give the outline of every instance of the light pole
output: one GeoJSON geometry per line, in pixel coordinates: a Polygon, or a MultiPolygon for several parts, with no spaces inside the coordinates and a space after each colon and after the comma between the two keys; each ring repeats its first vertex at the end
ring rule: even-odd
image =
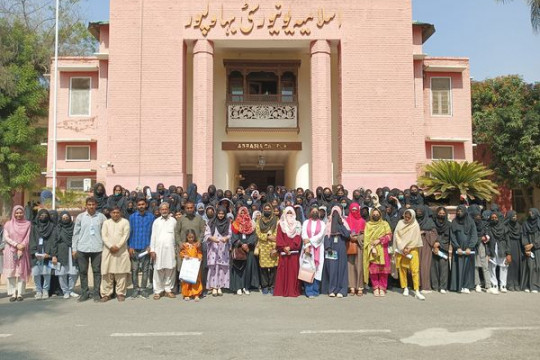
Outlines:
{"type": "Polygon", "coordinates": [[[54,67],[54,75],[53,98],[53,147],[52,182],[52,209],[56,211],[56,198],[57,176],[57,103],[58,81],[58,45],[59,23],[59,0],[56,0],[55,28],[55,44],[54,67]]]}

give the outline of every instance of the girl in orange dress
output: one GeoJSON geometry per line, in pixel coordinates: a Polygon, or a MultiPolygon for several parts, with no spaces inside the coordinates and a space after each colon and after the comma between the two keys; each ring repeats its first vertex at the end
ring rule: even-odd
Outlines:
{"type": "MultiPolygon", "coordinates": [[[[180,253],[180,257],[184,259],[189,258],[198,258],[200,261],[202,258],[202,250],[201,245],[196,238],[196,233],[192,230],[188,230],[186,234],[186,242],[183,243],[180,253]]],[[[191,284],[183,281],[181,286],[182,290],[182,295],[187,302],[190,298],[194,298],[195,301],[199,301],[203,288],[201,280],[201,274],[199,269],[199,273],[196,284],[191,284]]]]}

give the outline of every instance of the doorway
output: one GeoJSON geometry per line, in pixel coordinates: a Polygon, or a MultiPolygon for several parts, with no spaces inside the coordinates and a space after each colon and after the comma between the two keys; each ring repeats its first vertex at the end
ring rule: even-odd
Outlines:
{"type": "Polygon", "coordinates": [[[245,188],[252,183],[256,184],[259,191],[265,191],[268,185],[284,185],[284,170],[282,169],[280,170],[240,170],[243,179],[240,181],[240,185],[245,188]]]}

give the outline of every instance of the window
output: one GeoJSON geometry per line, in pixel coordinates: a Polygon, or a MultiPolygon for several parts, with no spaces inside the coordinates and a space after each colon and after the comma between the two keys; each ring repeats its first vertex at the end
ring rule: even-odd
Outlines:
{"type": "Polygon", "coordinates": [[[264,61],[224,60],[224,64],[227,72],[227,101],[231,103],[296,103],[298,89],[297,87],[298,69],[300,65],[300,60],[272,60],[264,61]]]}
{"type": "Polygon", "coordinates": [[[230,88],[231,100],[235,102],[242,102],[244,97],[243,81],[243,77],[241,73],[237,71],[235,71],[231,73],[229,78],[230,82],[230,88]]]}
{"type": "Polygon", "coordinates": [[[436,77],[432,78],[431,77],[432,115],[446,115],[448,116],[452,115],[451,92],[451,79],[448,77],[445,78],[441,77],[436,77]]]}
{"type": "Polygon", "coordinates": [[[247,78],[249,86],[249,95],[276,95],[278,86],[278,77],[272,72],[267,72],[262,71],[258,72],[252,72],[248,74],[247,78]]]}
{"type": "Polygon", "coordinates": [[[90,101],[91,81],[91,77],[72,77],[70,80],[70,93],[69,116],[90,116],[90,101]]]}
{"type": "MultiPolygon", "coordinates": [[[[526,197],[522,190],[523,189],[513,189],[512,192],[513,208],[516,212],[520,213],[524,213],[529,210],[528,209],[526,204],[525,197],[526,197]]],[[[529,203],[533,204],[533,197],[532,199],[533,189],[531,188],[527,191],[529,191],[529,203]]]]}
{"type": "Polygon", "coordinates": [[[84,189],[84,178],[74,178],[68,177],[67,182],[67,190],[72,190],[83,191],[84,189]]]}
{"type": "Polygon", "coordinates": [[[454,148],[453,146],[433,145],[432,148],[432,159],[437,160],[453,160],[454,158],[454,148]]]}
{"type": "Polygon", "coordinates": [[[296,82],[294,74],[290,72],[287,72],[282,75],[281,80],[281,98],[282,102],[294,102],[295,86],[296,82]]]}
{"type": "Polygon", "coordinates": [[[66,146],[66,161],[90,161],[90,146],[66,146]]]}

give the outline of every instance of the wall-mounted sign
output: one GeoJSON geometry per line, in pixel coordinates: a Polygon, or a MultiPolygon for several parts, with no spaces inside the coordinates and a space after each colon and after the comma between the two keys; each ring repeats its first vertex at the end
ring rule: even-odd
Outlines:
{"type": "Polygon", "coordinates": [[[222,142],[222,150],[231,150],[254,151],[298,151],[302,150],[302,142],[222,142]]]}
{"type": "Polygon", "coordinates": [[[323,8],[314,9],[310,10],[301,16],[294,18],[291,13],[291,9],[284,10],[281,3],[276,3],[273,10],[268,14],[264,13],[260,8],[259,4],[251,5],[245,2],[243,6],[238,9],[242,11],[237,14],[237,16],[225,14],[222,3],[221,9],[213,9],[208,2],[206,7],[197,14],[189,17],[184,26],[187,28],[199,29],[204,37],[218,24],[224,29],[227,36],[236,34],[239,30],[242,34],[247,35],[255,31],[267,31],[271,35],[279,35],[281,31],[286,35],[292,36],[297,32],[301,35],[311,35],[311,25],[316,26],[321,29],[333,21],[337,15],[338,27],[341,28],[341,12],[331,11],[327,11],[323,8]]]}

